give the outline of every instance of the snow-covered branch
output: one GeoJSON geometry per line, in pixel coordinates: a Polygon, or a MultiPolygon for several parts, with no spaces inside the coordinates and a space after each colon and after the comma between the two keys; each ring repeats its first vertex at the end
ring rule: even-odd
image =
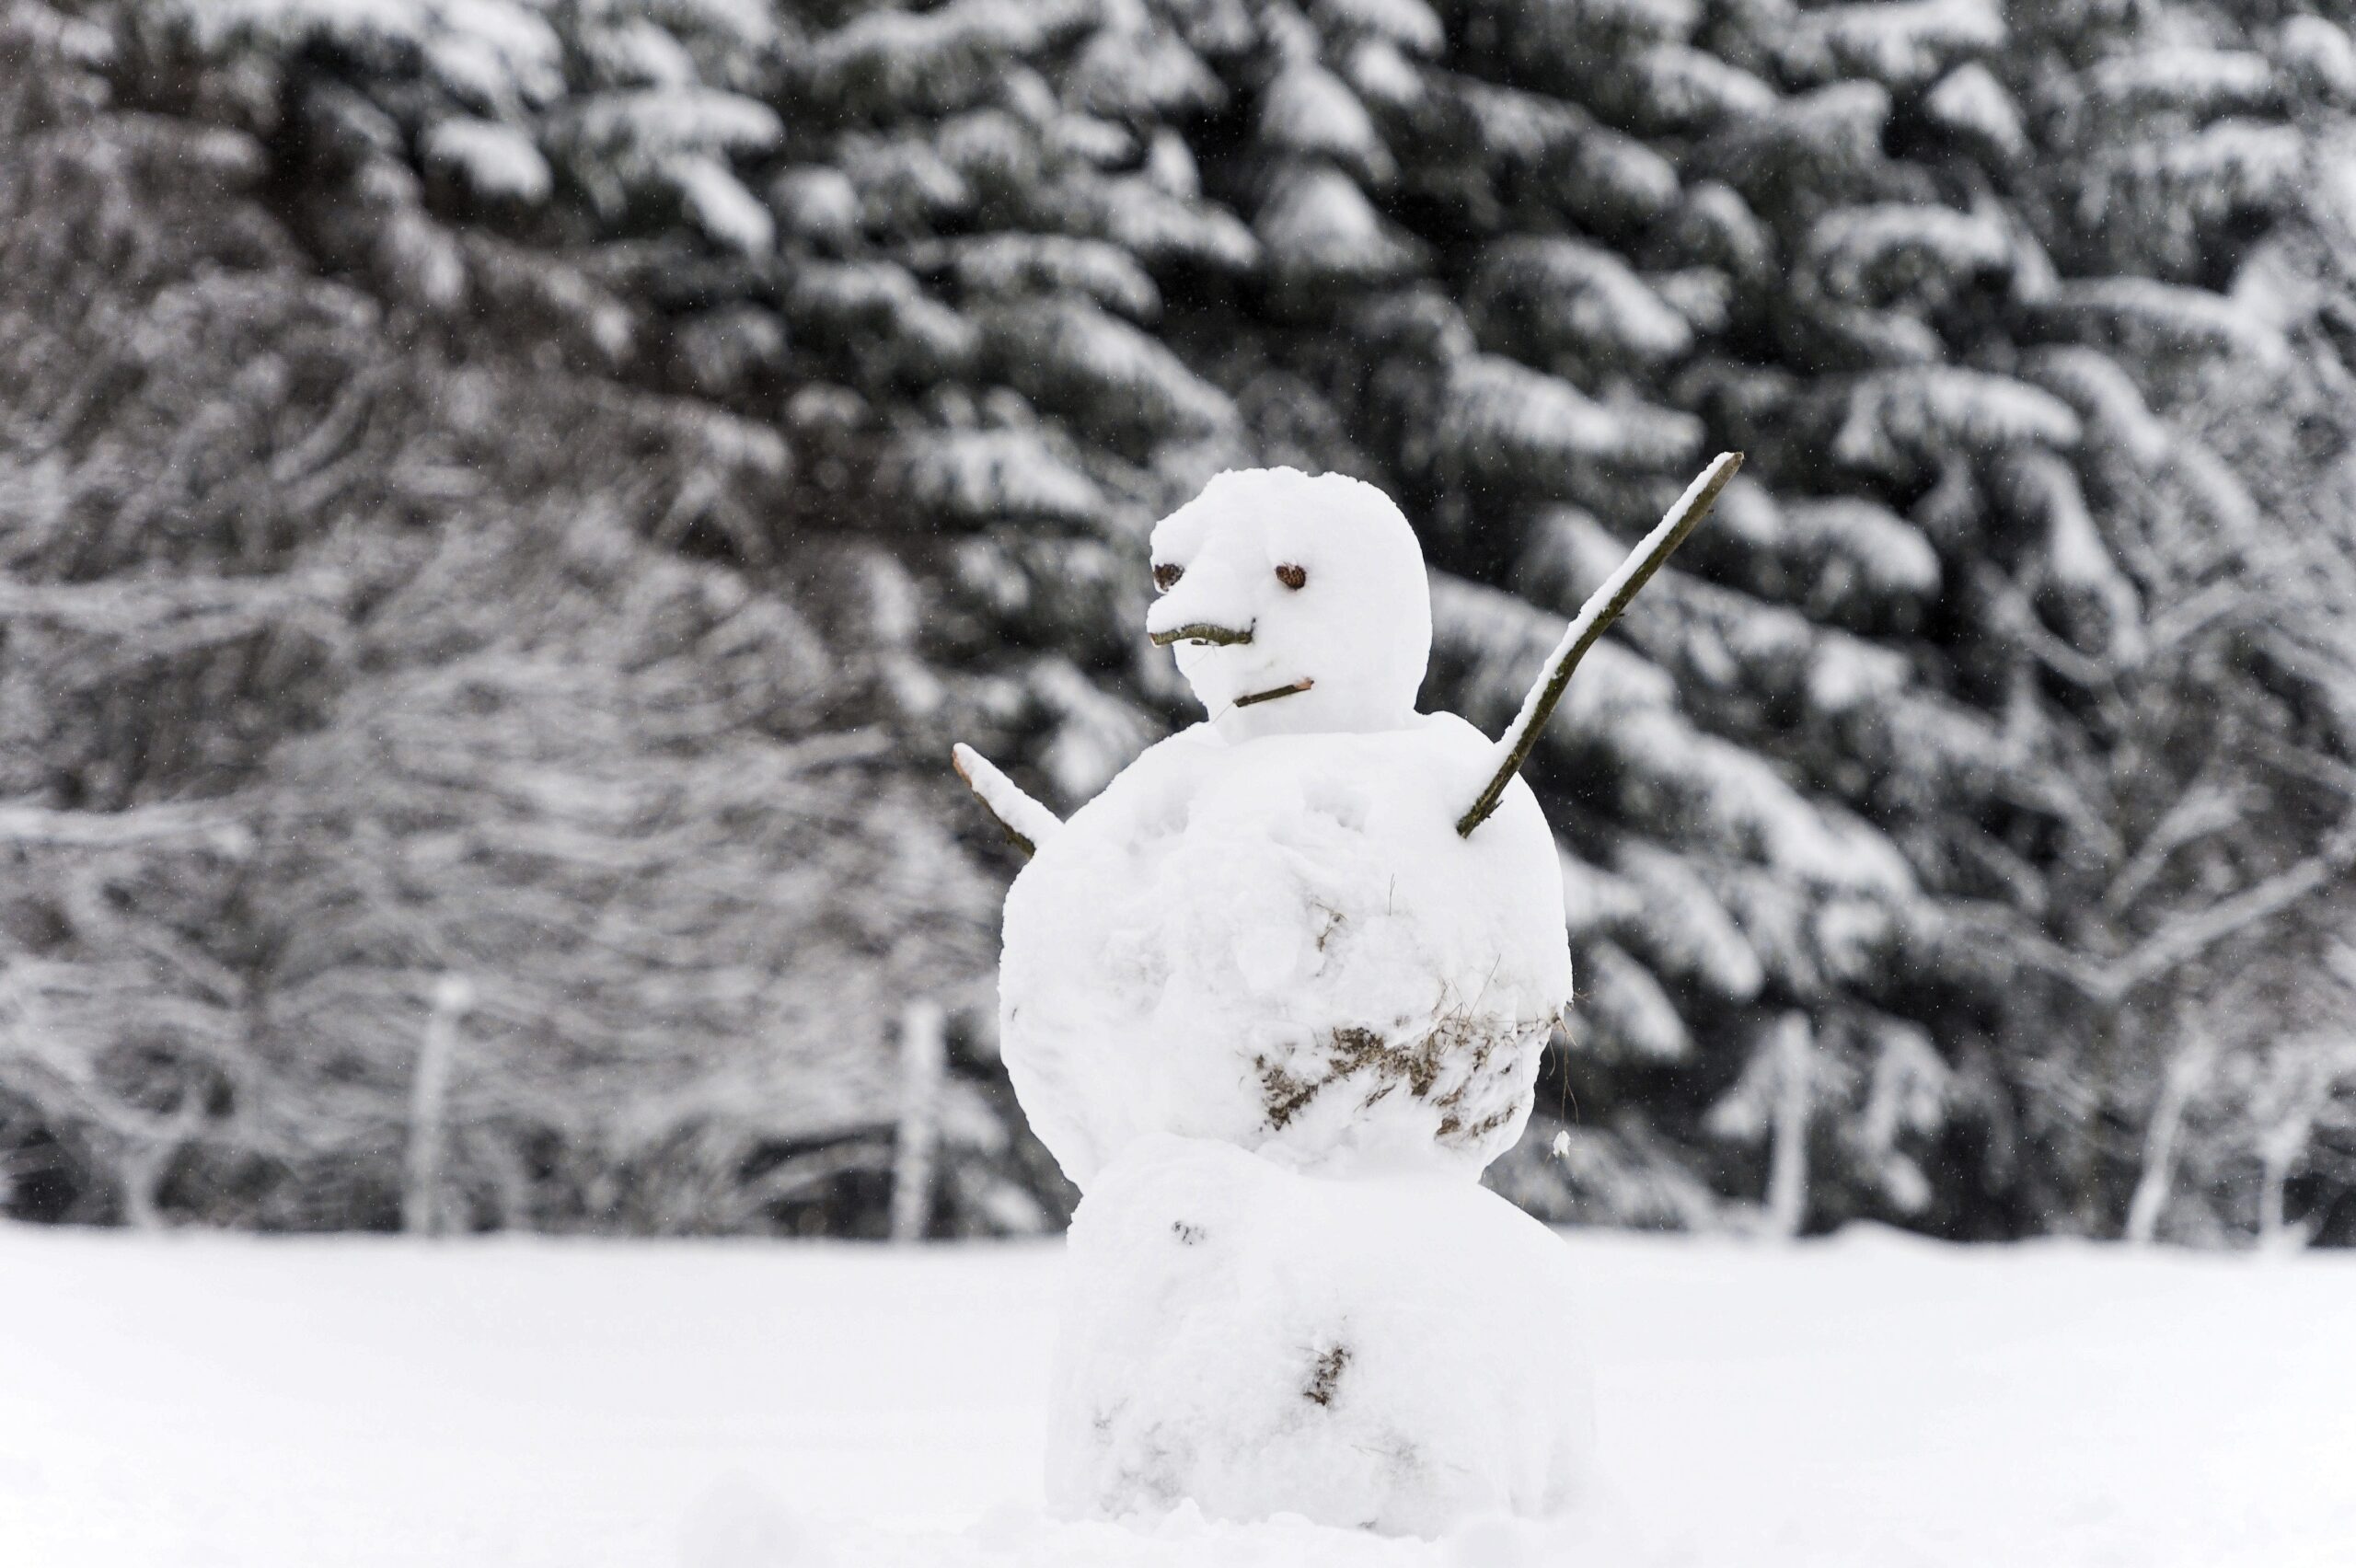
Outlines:
{"type": "Polygon", "coordinates": [[[2163,870],[2176,851],[2202,837],[2237,826],[2245,818],[2246,803],[2235,790],[2202,784],[2191,789],[2165,814],[2105,891],[2102,907],[2114,912],[2125,910],[2163,870]]]}
{"type": "Polygon", "coordinates": [[[2111,959],[2093,958],[2004,921],[1968,921],[2005,942],[2018,957],[2064,980],[2097,1005],[2117,1006],[2136,991],[2230,938],[2276,917],[2311,894],[2336,882],[2356,866],[2356,814],[2331,833],[2315,854],[2239,893],[2166,923],[2125,953],[2111,959]]]}
{"type": "Polygon", "coordinates": [[[2288,870],[2206,908],[2165,926],[2120,959],[2097,970],[2100,998],[2116,1000],[2232,936],[2274,917],[2307,895],[2345,875],[2356,860],[2356,817],[2351,817],[2334,832],[2318,852],[2288,870]]]}
{"type": "Polygon", "coordinates": [[[213,805],[156,804],[116,812],[66,810],[27,804],[0,804],[0,843],[34,844],[79,848],[113,848],[169,839],[186,839],[238,832],[238,820],[230,811],[213,805]]]}
{"type": "Polygon", "coordinates": [[[953,767],[1017,847],[1028,857],[1063,825],[1051,810],[1029,795],[974,748],[961,743],[953,747],[953,767]]]}

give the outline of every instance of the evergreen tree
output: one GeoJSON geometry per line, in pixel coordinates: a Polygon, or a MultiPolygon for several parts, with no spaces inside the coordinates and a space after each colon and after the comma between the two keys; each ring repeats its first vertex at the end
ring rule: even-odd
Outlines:
{"type": "MultiPolygon", "coordinates": [[[[865,1221],[852,1173],[882,1171],[897,1101],[890,1009],[918,986],[967,1009],[987,995],[989,887],[953,852],[931,794],[863,725],[876,671],[902,654],[847,616],[822,629],[810,594],[761,593],[691,548],[780,505],[790,467],[776,434],[719,409],[578,375],[559,359],[459,341],[433,306],[332,280],[267,204],[272,145],[238,128],[109,108],[92,64],[110,63],[106,34],[23,7],[8,39],[6,474],[10,853],[0,1120],[17,1213],[300,1227],[391,1224],[405,1206],[463,1223],[682,1230],[865,1221]],[[445,1088],[419,1090],[435,1031],[448,1035],[445,1088]]],[[[399,208],[357,257],[407,225],[422,251],[491,261],[399,208]]],[[[970,1142],[1003,1136],[970,1087],[945,1113],[970,1142]]],[[[969,1170],[969,1197],[1005,1214],[1022,1188],[969,1170]]]]}
{"type": "Polygon", "coordinates": [[[1266,9],[1230,187],[1270,248],[1262,330],[1227,356],[1222,380],[1284,390],[1301,460],[1348,467],[1409,496],[1441,566],[1439,699],[1500,724],[1557,627],[1709,449],[1753,453],[1715,520],[1590,665],[1535,774],[1564,836],[1585,1000],[1554,1092],[1566,1137],[1528,1140],[1507,1184],[1542,1210],[1681,1223],[1762,1186],[1781,1227],[1878,1213],[1969,1234],[2119,1226],[2135,1169],[2133,1144],[2169,1030],[2355,857],[2344,786],[2316,782],[2345,759],[2348,644],[2324,632],[2348,530],[2330,502],[2312,532],[2282,526],[2345,445],[2258,458],[2250,438],[2295,425],[2339,361],[2315,340],[2317,306],[2265,302],[2268,245],[2299,227],[2311,169],[2346,100],[2325,86],[2346,36],[2317,17],[2248,29],[2188,7],[1549,4],[1266,9]],[[1281,86],[1308,63],[1357,92],[1306,137],[1281,86]],[[2295,678],[2262,645],[2284,624],[2312,626],[2295,678]],[[1295,221],[1311,167],[1327,231],[1295,221]]]}
{"type": "Polygon", "coordinates": [[[1561,836],[1582,997],[1504,1186],[1543,1215],[1800,1229],[1870,1214],[1953,1233],[2349,1234],[2335,940],[2356,845],[2356,557],[2348,461],[2350,43],[2347,8],[2086,0],[1811,6],[1782,0],[92,0],[9,12],[6,421],[7,824],[29,871],[7,914],[13,1022],[0,1055],[0,1141],[21,1211],[296,1223],[881,1228],[899,1024],[912,1003],[947,1009],[939,1226],[1034,1229],[1068,1200],[994,1067],[989,940],[1006,856],[941,766],[966,738],[1068,810],[1184,712],[1181,687],[1140,638],[1147,529],[1218,467],[1260,460],[1355,472],[1402,498],[1437,569],[1434,705],[1501,727],[1563,621],[1714,449],[1750,454],[1717,513],[1585,664],[1530,771],[1561,836]]]}

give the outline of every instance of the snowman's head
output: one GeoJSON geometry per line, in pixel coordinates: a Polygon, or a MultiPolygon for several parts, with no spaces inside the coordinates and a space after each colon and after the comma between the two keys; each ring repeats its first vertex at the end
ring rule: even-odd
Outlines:
{"type": "Polygon", "coordinates": [[[1174,647],[1178,664],[1217,732],[1230,741],[1287,732],[1379,731],[1409,724],[1427,663],[1431,636],[1429,589],[1419,542],[1399,508],[1376,487],[1338,474],[1309,477],[1289,467],[1222,472],[1195,499],[1158,524],[1150,542],[1158,597],[1146,623],[1154,643],[1174,647]]]}

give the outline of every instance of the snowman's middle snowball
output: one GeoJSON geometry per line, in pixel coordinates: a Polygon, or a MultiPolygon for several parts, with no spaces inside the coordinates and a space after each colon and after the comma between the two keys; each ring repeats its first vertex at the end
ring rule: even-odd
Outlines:
{"type": "Polygon", "coordinates": [[[1477,1172],[1520,1136],[1544,1043],[1572,992],[1558,854],[1534,798],[1517,779],[1496,817],[1468,840],[1452,826],[1487,757],[1487,741],[1457,717],[1430,714],[1391,732],[1276,735],[1230,745],[1203,724],[1153,746],[1042,847],[1008,894],[1001,969],[1002,1041],[1011,1074],[1034,1128],[1080,1186],[1137,1137],[1164,1132],[1221,1140],[1296,1165],[1339,1170],[1427,1166],[1477,1172]]]}

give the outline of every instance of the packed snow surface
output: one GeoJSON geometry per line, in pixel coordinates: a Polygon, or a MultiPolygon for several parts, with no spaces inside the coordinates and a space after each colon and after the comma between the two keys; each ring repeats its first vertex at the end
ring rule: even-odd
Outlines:
{"type": "Polygon", "coordinates": [[[1224,1144],[1166,1137],[1143,1141],[1108,1168],[1076,1216],[1048,1435],[1047,1501],[1069,1516],[1161,1515],[1191,1498],[1206,1516],[1246,1521],[1295,1513],[1317,1523],[1434,1537],[1478,1513],[1555,1514],[1570,1502],[1587,1470],[1592,1419],[1570,1252],[1541,1224],[1459,1172],[1416,1172],[1339,1179],[1297,1174],[1224,1144]]]}
{"type": "Polygon", "coordinates": [[[1435,1544],[1282,1521],[1225,1526],[1188,1509],[1153,1527],[1054,1523],[1041,1510],[1041,1456],[1061,1250],[1053,1244],[890,1250],[838,1245],[265,1239],[0,1229],[0,1562],[87,1568],[2345,1568],[2356,1522],[2356,1257],[2271,1261],[2052,1244],[1961,1251],[1872,1233],[1789,1249],[1576,1232],[1566,1243],[1594,1349],[1600,1493],[1570,1528],[1484,1519],[1435,1544]]]}

